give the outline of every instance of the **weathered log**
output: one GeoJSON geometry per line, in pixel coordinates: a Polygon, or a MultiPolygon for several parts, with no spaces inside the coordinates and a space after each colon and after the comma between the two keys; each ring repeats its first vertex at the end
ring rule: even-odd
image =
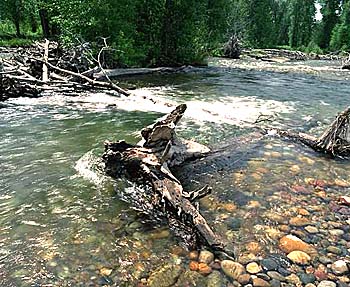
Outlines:
{"type": "MultiPolygon", "coordinates": [[[[175,129],[176,125],[183,115],[186,109],[186,105],[180,105],[165,118],[142,130],[142,135],[144,139],[141,145],[131,145],[123,141],[113,143],[109,142],[105,142],[105,151],[102,157],[105,164],[105,172],[110,176],[116,179],[120,178],[124,178],[144,187],[143,191],[147,200],[144,204],[147,208],[151,208],[162,212],[168,222],[173,228],[182,229],[178,233],[184,232],[187,235],[182,237],[187,245],[192,248],[204,245],[211,249],[216,253],[230,257],[234,255],[232,249],[219,238],[210,227],[193,202],[209,193],[211,189],[207,187],[201,189],[193,192],[188,192],[184,191],[181,183],[172,173],[169,167],[177,165],[190,157],[196,157],[202,155],[201,152],[197,153],[187,149],[183,142],[176,138],[175,129]],[[179,153],[186,154],[176,161],[175,159],[179,153]]],[[[204,148],[198,144],[200,151],[204,148]]],[[[205,152],[210,151],[205,148],[205,152]]]]}
{"type": "Polygon", "coordinates": [[[276,134],[280,136],[300,142],[310,147],[316,151],[328,154],[332,156],[345,157],[350,157],[350,106],[344,110],[344,111],[337,115],[337,116],[330,126],[329,126],[321,136],[317,138],[307,134],[303,133],[296,133],[289,131],[275,129],[268,132],[271,134],[276,134]]]}

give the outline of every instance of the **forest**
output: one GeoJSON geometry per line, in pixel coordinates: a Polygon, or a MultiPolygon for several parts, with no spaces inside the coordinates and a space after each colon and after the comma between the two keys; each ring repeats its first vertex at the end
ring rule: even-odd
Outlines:
{"type": "Polygon", "coordinates": [[[87,42],[96,52],[105,39],[113,52],[111,56],[118,67],[151,66],[194,64],[201,64],[207,56],[221,56],[223,44],[232,36],[236,36],[244,47],[261,48],[286,48],[317,53],[346,51],[350,49],[350,1],[346,0],[218,0],[137,0],[133,1],[123,0],[116,1],[88,0],[49,0],[45,1],[35,0],[1,0],[0,5],[0,45],[24,45],[35,39],[48,38],[57,40],[64,45],[75,45],[87,42]],[[323,17],[316,17],[317,13],[323,17]]]}

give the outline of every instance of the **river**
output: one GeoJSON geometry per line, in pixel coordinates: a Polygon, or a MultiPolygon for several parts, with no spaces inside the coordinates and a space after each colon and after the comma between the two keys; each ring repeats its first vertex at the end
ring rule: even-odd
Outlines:
{"type": "MultiPolygon", "coordinates": [[[[124,139],[135,143],[139,140],[138,131],[172,109],[177,103],[187,103],[188,109],[179,127],[179,135],[213,146],[237,137],[249,137],[254,122],[261,114],[274,116],[273,126],[304,131],[318,136],[336,114],[350,104],[350,87],[347,72],[328,73],[326,68],[316,73],[251,68],[239,69],[229,62],[212,61],[208,68],[198,68],[182,74],[154,75],[126,79],[127,83],[137,87],[129,99],[115,97],[103,94],[84,95],[72,97],[57,95],[33,99],[27,98],[10,99],[0,105],[0,286],[133,286],[163,264],[170,262],[187,266],[188,260],[180,242],[169,233],[167,226],[154,223],[132,209],[118,198],[112,181],[100,174],[97,168],[104,141],[124,139]]],[[[350,242],[343,238],[330,238],[329,245],[336,245],[341,253],[329,255],[322,243],[328,236],[321,232],[316,239],[304,230],[289,224],[289,218],[298,217],[302,208],[306,216],[318,229],[341,225],[348,226],[343,216],[332,211],[331,204],[342,195],[349,195],[350,181],[349,163],[344,160],[334,160],[318,154],[303,146],[272,137],[264,137],[256,143],[244,146],[235,170],[215,172],[204,181],[213,187],[213,194],[202,200],[201,211],[222,236],[236,243],[238,256],[246,254],[250,242],[257,242],[260,257],[278,250],[278,239],[285,234],[302,232],[307,240],[317,245],[320,252],[334,260],[338,257],[349,258],[350,242]]],[[[317,65],[298,63],[308,68],[321,66],[317,65]]]]}

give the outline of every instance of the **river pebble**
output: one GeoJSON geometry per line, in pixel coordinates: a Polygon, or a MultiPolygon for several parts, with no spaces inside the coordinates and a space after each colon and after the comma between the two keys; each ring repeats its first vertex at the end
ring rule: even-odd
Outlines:
{"type": "Polygon", "coordinates": [[[339,275],[345,274],[345,273],[349,272],[349,270],[347,262],[343,260],[337,260],[339,261],[335,261],[331,266],[331,268],[334,274],[339,275]]]}
{"type": "Polygon", "coordinates": [[[251,280],[251,275],[249,274],[244,274],[240,275],[237,279],[237,280],[240,284],[244,285],[248,284],[251,280]]]}
{"type": "Polygon", "coordinates": [[[220,272],[215,270],[207,277],[207,287],[222,287],[223,283],[223,279],[221,274],[220,272]]]}
{"type": "Polygon", "coordinates": [[[313,234],[315,234],[319,232],[318,228],[310,225],[308,226],[306,226],[305,229],[308,233],[313,234]]]}
{"type": "Polygon", "coordinates": [[[262,269],[260,265],[255,262],[250,262],[252,263],[247,264],[246,269],[247,272],[251,274],[255,274],[259,273],[262,269]]]}
{"type": "Polygon", "coordinates": [[[263,279],[256,277],[258,278],[253,278],[253,286],[256,287],[270,287],[270,283],[266,281],[263,279]]]}
{"type": "Polygon", "coordinates": [[[275,271],[268,271],[267,274],[271,279],[274,279],[280,281],[284,281],[286,280],[284,276],[279,273],[275,271]]]}
{"type": "Polygon", "coordinates": [[[294,251],[290,252],[287,256],[291,261],[297,264],[304,265],[309,264],[311,260],[311,257],[306,253],[305,252],[296,250],[297,251],[294,251]]]}
{"type": "Polygon", "coordinates": [[[318,287],[337,287],[337,284],[335,282],[327,280],[323,280],[325,281],[321,281],[317,286],[318,287]]]}
{"type": "Polygon", "coordinates": [[[211,252],[206,250],[202,250],[199,255],[198,261],[201,263],[211,264],[209,263],[213,262],[214,258],[214,254],[211,252]]]}
{"type": "Polygon", "coordinates": [[[243,265],[237,262],[230,260],[223,260],[221,263],[221,267],[224,273],[229,277],[233,279],[237,280],[239,276],[245,273],[245,269],[243,265]]]}

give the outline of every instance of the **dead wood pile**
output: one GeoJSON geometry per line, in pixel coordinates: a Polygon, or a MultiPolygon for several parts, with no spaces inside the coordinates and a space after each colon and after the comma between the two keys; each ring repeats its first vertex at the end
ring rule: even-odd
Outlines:
{"type": "Polygon", "coordinates": [[[81,46],[68,50],[64,50],[59,47],[57,43],[47,41],[31,45],[33,46],[22,48],[12,48],[0,47],[0,100],[5,100],[9,98],[22,96],[35,97],[42,93],[49,93],[58,92],[72,95],[82,91],[93,90],[102,90],[108,92],[118,94],[128,95],[129,93],[112,82],[108,81],[103,82],[92,78],[93,72],[104,71],[100,62],[100,57],[105,47],[101,49],[97,59],[89,56],[87,47],[81,46]]]}
{"type": "MultiPolygon", "coordinates": [[[[195,159],[206,155],[210,150],[206,147],[194,142],[181,140],[176,136],[175,127],[183,115],[186,109],[186,105],[181,105],[163,119],[158,121],[153,125],[141,130],[143,141],[137,145],[132,145],[122,141],[105,143],[105,151],[102,157],[105,164],[105,172],[114,179],[124,178],[144,188],[134,190],[137,193],[142,193],[142,199],[136,203],[138,210],[146,211],[154,210],[161,213],[166,219],[169,225],[176,235],[180,236],[185,244],[190,248],[195,248],[203,245],[220,255],[230,258],[233,254],[232,249],[225,243],[214,232],[205,219],[199,212],[199,205],[197,200],[207,195],[211,189],[206,186],[196,191],[185,191],[181,183],[172,173],[172,168],[189,159],[195,159]]],[[[139,197],[136,193],[134,197],[139,197]]]]}

